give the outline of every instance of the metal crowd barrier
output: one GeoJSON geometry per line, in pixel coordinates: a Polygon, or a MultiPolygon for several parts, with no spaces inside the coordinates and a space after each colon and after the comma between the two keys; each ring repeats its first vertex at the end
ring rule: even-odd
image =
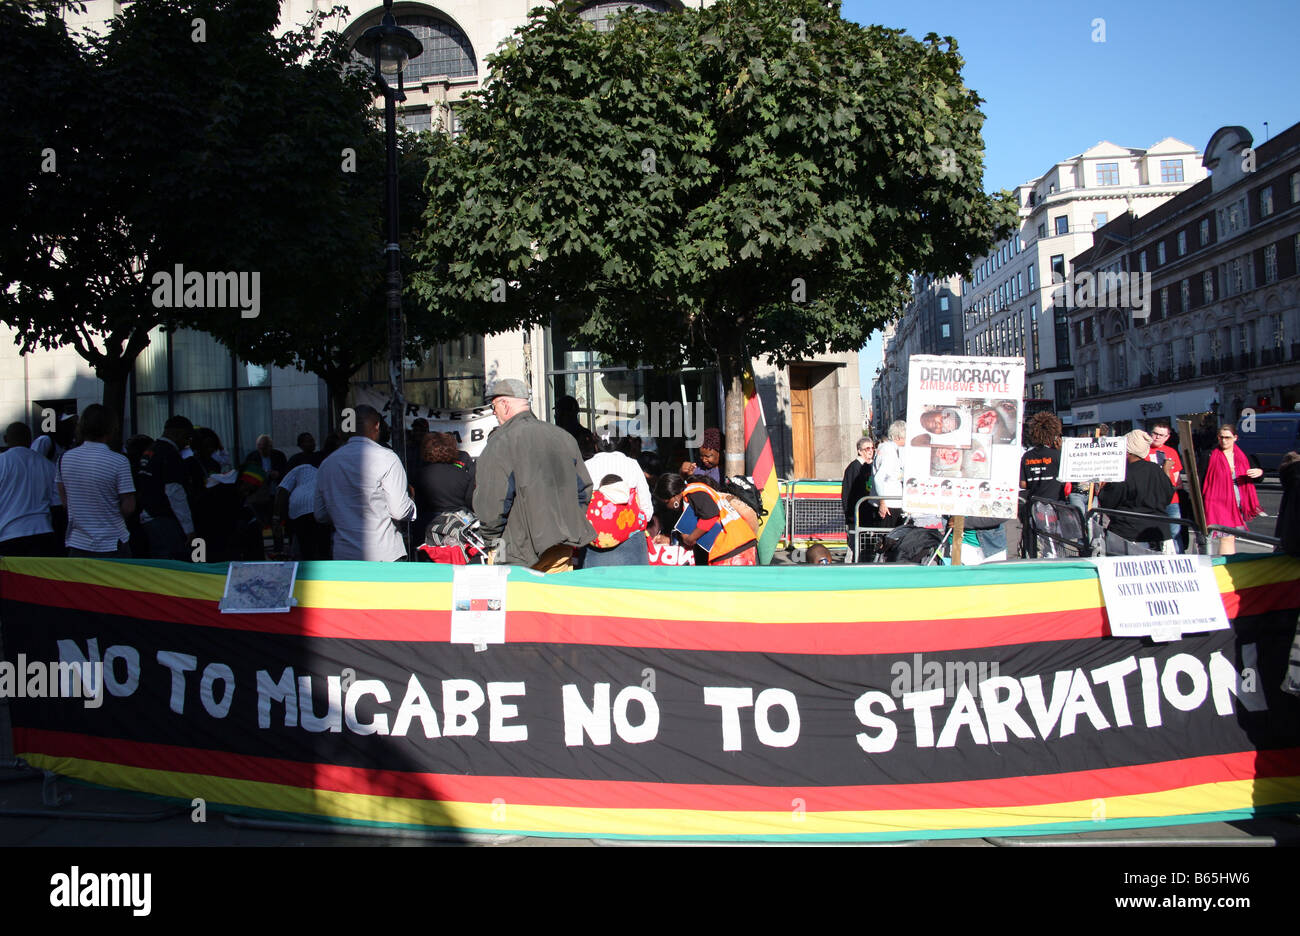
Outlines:
{"type": "Polygon", "coordinates": [[[865,527],[861,525],[860,518],[863,504],[870,503],[878,510],[879,503],[890,498],[879,496],[864,496],[854,504],[854,513],[855,523],[851,533],[852,541],[855,547],[853,551],[854,563],[860,564],[864,562],[863,555],[867,556],[866,563],[882,563],[884,559],[883,543],[886,536],[896,528],[888,526],[874,527],[865,527]]]}
{"type": "Polygon", "coordinates": [[[786,526],[785,544],[787,549],[796,549],[816,542],[833,549],[846,549],[848,536],[845,526],[841,497],[842,481],[833,479],[800,478],[784,483],[786,526]]]}
{"type": "Polygon", "coordinates": [[[1037,558],[1071,558],[1086,557],[1092,555],[1092,545],[1087,532],[1084,512],[1075,505],[1038,496],[1028,498],[1027,527],[1022,526],[1022,537],[1031,537],[1036,546],[1037,558]]]}
{"type": "MultiPolygon", "coordinates": [[[[1168,527],[1172,525],[1188,528],[1190,532],[1188,554],[1198,554],[1204,546],[1194,520],[1171,517],[1163,513],[1159,514],[1130,511],[1114,508],[1093,507],[1088,513],[1093,555],[1103,556],[1108,555],[1106,544],[1106,528],[1102,522],[1103,518],[1119,517],[1149,521],[1154,525],[1168,527]]],[[[1149,551],[1159,553],[1159,549],[1149,551]]],[[[1146,544],[1137,544],[1140,548],[1146,544]]]]}

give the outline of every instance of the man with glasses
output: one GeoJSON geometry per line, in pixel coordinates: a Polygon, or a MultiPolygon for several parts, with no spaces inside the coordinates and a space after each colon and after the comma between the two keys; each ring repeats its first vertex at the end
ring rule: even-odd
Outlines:
{"type": "Polygon", "coordinates": [[[876,447],[871,437],[863,437],[858,440],[856,448],[857,456],[846,468],[843,478],[841,496],[843,513],[848,535],[849,561],[856,563],[859,544],[855,542],[854,526],[870,526],[870,504],[864,503],[855,510],[860,499],[871,495],[871,476],[876,447]]]}
{"type": "MultiPolygon", "coordinates": [[[[1160,466],[1165,472],[1176,491],[1180,483],[1180,478],[1183,468],[1178,452],[1168,444],[1171,438],[1171,428],[1167,421],[1159,420],[1151,428],[1152,445],[1147,460],[1160,466]]],[[[1170,524],[1170,533],[1176,552],[1184,552],[1180,537],[1182,529],[1178,524],[1170,524]]],[[[1179,499],[1176,492],[1172,501],[1166,508],[1167,515],[1173,518],[1181,518],[1179,499]]]]}

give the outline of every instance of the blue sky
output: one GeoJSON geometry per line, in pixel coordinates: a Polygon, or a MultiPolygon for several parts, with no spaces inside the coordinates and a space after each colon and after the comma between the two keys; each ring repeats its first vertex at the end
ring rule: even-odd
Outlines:
{"type": "MultiPolygon", "coordinates": [[[[1300,121],[1300,79],[1294,47],[1300,21],[1298,0],[1128,0],[912,0],[884,3],[874,0],[843,0],[842,16],[855,22],[901,28],[920,39],[930,31],[955,38],[965,62],[964,81],[984,98],[985,188],[990,191],[1012,187],[1104,139],[1123,146],[1146,147],[1170,135],[1202,149],[1218,127],[1238,123],[1263,142],[1266,122],[1271,136],[1300,121]],[[1105,42],[1093,42],[1094,19],[1104,19],[1105,42]]],[[[881,352],[877,335],[860,357],[864,393],[866,397],[881,352]]]]}

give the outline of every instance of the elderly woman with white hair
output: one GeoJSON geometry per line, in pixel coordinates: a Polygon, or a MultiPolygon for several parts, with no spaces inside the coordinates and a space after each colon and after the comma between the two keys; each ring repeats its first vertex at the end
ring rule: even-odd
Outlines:
{"type": "Polygon", "coordinates": [[[902,447],[905,441],[907,428],[905,420],[897,420],[888,426],[886,439],[877,449],[873,472],[873,486],[875,493],[885,499],[878,504],[876,511],[879,518],[878,526],[897,526],[902,522],[903,465],[902,447]]]}

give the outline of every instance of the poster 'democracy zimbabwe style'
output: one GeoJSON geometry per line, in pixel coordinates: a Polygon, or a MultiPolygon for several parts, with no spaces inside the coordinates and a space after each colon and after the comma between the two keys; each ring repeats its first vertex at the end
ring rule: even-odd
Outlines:
{"type": "Polygon", "coordinates": [[[908,513],[1013,518],[1017,511],[1025,364],[1023,358],[912,355],[908,386],[907,438],[904,450],[904,508],[908,513]]]}

